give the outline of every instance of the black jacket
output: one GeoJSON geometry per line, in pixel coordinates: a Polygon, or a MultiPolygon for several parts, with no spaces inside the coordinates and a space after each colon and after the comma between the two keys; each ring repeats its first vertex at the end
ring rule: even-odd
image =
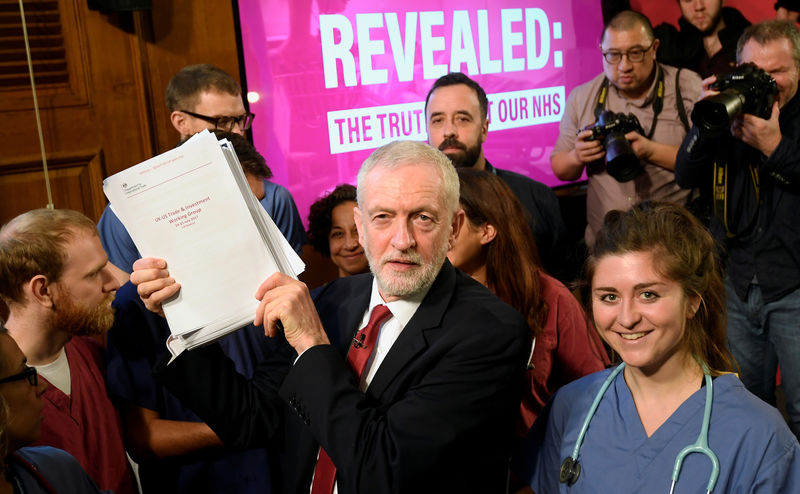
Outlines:
{"type": "Polygon", "coordinates": [[[446,260],[431,289],[384,359],[366,391],[361,393],[344,358],[370,300],[372,274],[340,278],[327,285],[314,303],[332,344],[311,347],[293,364],[295,354],[286,343],[257,368],[251,381],[240,376],[216,345],[187,352],[159,373],[166,387],[188,405],[230,446],[244,447],[267,442],[271,438],[282,438],[282,493],[308,494],[319,445],[323,446],[337,467],[338,492],[344,494],[455,492],[504,493],[508,459],[522,391],[522,381],[530,348],[529,331],[524,318],[446,260]]]}
{"type": "Polygon", "coordinates": [[[800,286],[800,168],[800,91],[781,111],[779,119],[782,138],[777,148],[769,157],[732,136],[727,130],[716,136],[704,135],[696,126],[687,135],[678,152],[675,169],[676,182],[683,188],[713,188],[714,162],[727,164],[728,183],[727,190],[728,229],[735,235],[730,239],[720,218],[714,217],[711,224],[712,231],[725,249],[727,256],[727,272],[739,297],[745,301],[749,283],[756,277],[766,303],[774,301],[793,291],[800,286]],[[758,196],[751,176],[750,165],[757,167],[760,184],[758,196]]]}
{"type": "Polygon", "coordinates": [[[656,55],[659,62],[695,71],[705,78],[713,74],[728,73],[736,64],[736,47],[738,39],[744,30],[750,23],[737,9],[725,6],[722,10],[722,16],[725,26],[718,35],[723,48],[711,60],[707,58],[703,44],[703,34],[681,16],[679,20],[680,31],[671,24],[663,23],[654,28],[655,36],[661,41],[656,55]],[[725,67],[729,70],[721,70],[725,67]]]}
{"type": "Polygon", "coordinates": [[[563,279],[569,275],[566,265],[565,248],[566,226],[562,217],[558,200],[553,190],[546,185],[523,175],[494,167],[486,160],[486,170],[496,175],[506,183],[520,202],[527,215],[526,219],[533,233],[541,264],[549,274],[566,282],[571,280],[563,279]]]}

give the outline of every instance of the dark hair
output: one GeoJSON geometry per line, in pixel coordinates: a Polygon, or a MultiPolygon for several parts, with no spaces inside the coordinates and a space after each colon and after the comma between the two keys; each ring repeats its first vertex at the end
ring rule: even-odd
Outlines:
{"type": "Polygon", "coordinates": [[[644,27],[648,38],[651,41],[656,39],[651,22],[646,16],[638,12],[630,10],[625,10],[612,17],[604,27],[601,36],[601,42],[603,41],[607,30],[612,29],[616,31],[626,31],[634,29],[638,27],[644,27]]]}
{"type": "Polygon", "coordinates": [[[226,93],[236,96],[241,95],[241,87],[237,81],[224,71],[210,64],[198,64],[183,67],[170,81],[166,90],[166,105],[170,111],[183,110],[193,111],[201,93],[211,91],[226,93]]]}
{"type": "Polygon", "coordinates": [[[67,244],[79,235],[99,235],[94,222],[80,212],[67,209],[35,209],[17,216],[0,229],[0,296],[7,304],[23,302],[22,286],[33,277],[39,275],[45,276],[50,283],[60,279],[67,261],[67,255],[65,251],[67,244]]]}
{"type": "Polygon", "coordinates": [[[687,296],[698,296],[701,302],[695,316],[686,322],[685,343],[690,352],[701,365],[707,365],[713,374],[734,370],[733,359],[726,345],[725,290],[721,275],[721,268],[715,241],[706,228],[690,213],[683,207],[668,203],[645,202],[625,212],[615,210],[607,213],[586,266],[586,281],[591,285],[598,262],[604,257],[634,252],[651,252],[655,261],[655,270],[661,275],[680,284],[687,296]]]}
{"type": "Polygon", "coordinates": [[[308,218],[308,225],[307,236],[314,249],[326,257],[330,257],[329,236],[332,226],[332,212],[335,207],[343,203],[351,201],[356,203],[356,187],[349,184],[341,184],[328,194],[321,197],[311,205],[308,218]]]}
{"type": "Polygon", "coordinates": [[[460,187],[460,203],[469,222],[474,226],[491,225],[496,229],[496,236],[486,247],[486,271],[488,288],[497,296],[525,316],[535,337],[539,335],[546,319],[548,307],[542,296],[539,275],[540,265],[534,237],[526,220],[524,209],[507,184],[493,173],[469,168],[458,168],[460,187]]]}
{"type": "Polygon", "coordinates": [[[433,92],[440,87],[462,84],[468,86],[476,92],[480,106],[483,120],[486,120],[488,113],[488,100],[484,89],[476,82],[461,72],[451,72],[437,79],[427,94],[425,102],[425,113],[427,116],[427,108],[429,100],[433,92]]]}
{"type": "Polygon", "coordinates": [[[268,179],[273,177],[273,173],[266,163],[264,158],[246,138],[239,134],[220,130],[214,130],[217,139],[226,139],[230,141],[233,146],[244,172],[260,178],[268,179]]]}

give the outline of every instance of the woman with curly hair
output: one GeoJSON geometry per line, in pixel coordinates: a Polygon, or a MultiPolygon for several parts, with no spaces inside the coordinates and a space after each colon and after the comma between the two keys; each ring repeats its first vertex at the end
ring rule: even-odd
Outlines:
{"type": "Polygon", "coordinates": [[[359,241],[353,213],[353,209],[356,205],[356,188],[348,184],[341,184],[328,194],[320,198],[310,206],[309,219],[308,238],[315,250],[324,256],[329,257],[338,270],[338,276],[342,277],[367,272],[368,268],[367,260],[359,241]]]}

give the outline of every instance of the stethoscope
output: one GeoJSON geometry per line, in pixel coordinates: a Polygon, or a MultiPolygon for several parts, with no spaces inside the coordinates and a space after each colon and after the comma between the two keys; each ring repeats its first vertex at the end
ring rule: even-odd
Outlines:
{"type": "MultiPolygon", "coordinates": [[[[699,453],[708,457],[713,465],[707,486],[707,494],[712,492],[718,479],[720,467],[718,458],[708,445],[708,434],[713,394],[713,384],[707,366],[703,365],[703,369],[706,388],[706,395],[703,419],[700,432],[695,443],[687,446],[680,451],[676,457],[673,469],[670,494],[673,494],[685,457],[692,453],[699,453]]],[[[583,440],[592,418],[603,396],[616,377],[626,367],[624,362],[613,370],[604,382],[594,399],[581,428],[571,456],[567,457],[562,463],[559,473],[559,481],[570,486],[577,481],[581,471],[578,457],[583,440]]]]}

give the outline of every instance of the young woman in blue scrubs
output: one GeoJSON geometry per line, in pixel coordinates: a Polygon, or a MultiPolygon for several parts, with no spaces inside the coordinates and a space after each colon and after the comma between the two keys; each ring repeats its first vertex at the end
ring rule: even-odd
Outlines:
{"type": "Polygon", "coordinates": [[[587,376],[562,388],[542,412],[527,439],[525,456],[517,468],[536,493],[707,493],[800,493],[800,446],[777,411],[748,392],[733,373],[732,359],[725,345],[724,289],[713,239],[688,211],[675,205],[653,203],[635,207],[632,211],[608,213],[587,266],[587,280],[590,286],[590,309],[598,332],[619,357],[624,365],[587,376]]]}

